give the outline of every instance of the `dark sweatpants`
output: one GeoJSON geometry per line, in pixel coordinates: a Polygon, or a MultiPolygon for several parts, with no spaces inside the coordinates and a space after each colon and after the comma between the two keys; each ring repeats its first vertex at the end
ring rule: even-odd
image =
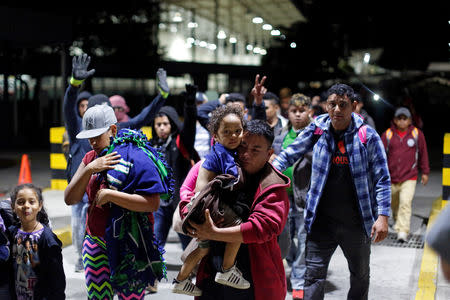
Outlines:
{"type": "Polygon", "coordinates": [[[370,261],[371,241],[365,233],[361,225],[344,225],[333,222],[328,222],[324,224],[313,224],[311,231],[307,236],[306,249],[306,262],[305,289],[304,300],[318,300],[324,298],[324,287],[329,263],[334,252],[338,246],[340,246],[347,260],[350,273],[350,289],[348,293],[347,299],[363,300],[368,298],[370,267],[369,265],[370,261]]]}

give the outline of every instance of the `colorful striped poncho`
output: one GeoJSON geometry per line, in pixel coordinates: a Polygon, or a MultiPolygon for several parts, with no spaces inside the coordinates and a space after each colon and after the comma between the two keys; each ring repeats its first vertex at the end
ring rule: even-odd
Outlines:
{"type": "MultiPolygon", "coordinates": [[[[105,237],[111,274],[111,282],[114,290],[119,291],[134,290],[141,290],[149,284],[154,284],[155,280],[166,278],[166,267],[163,256],[164,250],[160,245],[153,232],[153,217],[151,213],[134,212],[111,203],[111,210],[107,225],[105,237]]],[[[132,194],[159,194],[162,201],[170,200],[173,193],[173,186],[172,171],[163,159],[161,154],[151,147],[146,137],[142,132],[128,129],[119,130],[106,153],[116,152],[121,155],[120,161],[113,170],[109,170],[106,174],[106,181],[109,188],[132,194]]]]}

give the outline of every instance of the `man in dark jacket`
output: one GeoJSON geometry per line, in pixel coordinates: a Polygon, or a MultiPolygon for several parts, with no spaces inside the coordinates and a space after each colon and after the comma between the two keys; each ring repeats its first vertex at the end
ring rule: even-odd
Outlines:
{"type": "MultiPolygon", "coordinates": [[[[77,170],[85,154],[92,149],[87,139],[77,139],[76,136],[82,129],[82,117],[87,108],[105,102],[110,105],[108,96],[102,94],[98,94],[84,98],[90,94],[83,92],[78,94],[81,86],[84,81],[95,73],[95,69],[87,70],[90,63],[90,57],[84,54],[82,56],[74,57],[72,63],[72,77],[65,94],[63,110],[64,114],[66,131],[68,135],[70,148],[68,158],[66,172],[66,176],[69,182],[77,170]]],[[[126,122],[117,124],[118,130],[125,128],[138,129],[145,125],[150,123],[157,111],[161,108],[169,94],[169,89],[166,80],[166,73],[162,68],[157,71],[158,87],[160,93],[156,97],[149,105],[142,110],[140,114],[126,122]]],[[[88,199],[86,193],[81,202],[72,206],[72,241],[78,253],[79,257],[75,267],[75,272],[82,272],[83,270],[81,251],[85,230],[85,222],[88,199]]]]}
{"type": "MultiPolygon", "coordinates": [[[[157,238],[164,246],[165,244],[169,230],[172,224],[172,220],[173,214],[180,200],[180,188],[187,174],[194,163],[199,160],[198,155],[194,148],[196,128],[197,108],[195,102],[195,95],[198,87],[190,85],[186,85],[186,90],[184,108],[184,123],[181,122],[176,111],[173,107],[167,106],[162,107],[155,117],[152,127],[154,135],[150,142],[155,147],[159,147],[159,151],[163,153],[166,161],[173,171],[175,181],[173,198],[167,201],[161,201],[159,209],[154,213],[155,221],[155,226],[154,231],[157,238]]],[[[180,234],[179,236],[184,250],[190,241],[190,237],[180,234]]]]}

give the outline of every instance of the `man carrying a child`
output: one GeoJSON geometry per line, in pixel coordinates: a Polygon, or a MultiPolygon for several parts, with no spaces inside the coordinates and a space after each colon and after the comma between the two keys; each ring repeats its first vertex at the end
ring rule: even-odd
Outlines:
{"type": "MultiPolygon", "coordinates": [[[[197,275],[197,285],[204,291],[199,299],[212,299],[216,300],[225,299],[272,299],[277,300],[285,299],[286,293],[286,279],[280,251],[277,241],[277,237],[282,231],[287,219],[289,204],[286,188],[289,184],[289,179],[272,167],[268,162],[273,152],[271,146],[274,138],[273,131],[268,124],[260,120],[252,120],[246,125],[241,145],[238,149],[239,164],[242,170],[245,184],[240,192],[247,196],[242,199],[247,199],[250,212],[248,219],[240,225],[223,228],[219,227],[211,220],[209,210],[205,212],[206,221],[202,224],[190,223],[192,230],[189,234],[196,239],[216,241],[211,247],[211,253],[201,261],[197,275]],[[221,242],[238,242],[242,243],[235,262],[243,275],[251,284],[250,289],[237,289],[219,284],[214,280],[218,264],[215,260],[223,255],[223,246],[221,242]]],[[[180,204],[181,215],[186,216],[185,204],[182,200],[180,204]]]]}

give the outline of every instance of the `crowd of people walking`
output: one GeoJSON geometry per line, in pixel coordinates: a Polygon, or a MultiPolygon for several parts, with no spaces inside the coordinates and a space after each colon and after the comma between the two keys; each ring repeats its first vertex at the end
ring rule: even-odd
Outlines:
{"type": "MultiPolygon", "coordinates": [[[[371,245],[387,237],[391,211],[398,241],[407,242],[410,228],[411,208],[417,180],[426,186],[430,170],[424,133],[412,124],[411,112],[405,107],[396,108],[391,128],[379,135],[373,120],[363,108],[362,98],[347,84],[337,83],[319,96],[296,93],[284,88],[279,97],[265,87],[266,77],[256,76],[249,106],[243,93],[222,94],[217,100],[210,100],[193,84],[186,84],[183,96],[183,114],[181,118],[174,107],[164,105],[170,93],[165,70],[159,68],[156,74],[158,94],[136,117],[129,117],[130,109],[121,95],[92,94],[83,90],[83,81],[95,75],[95,70],[88,70],[91,58],[85,54],[73,58],[71,79],[65,94],[64,107],[68,185],[64,193],[64,202],[72,207],[72,240],[78,256],[75,271],[84,273],[88,299],[143,299],[148,291],[157,292],[157,282],[167,277],[164,248],[171,226],[177,231],[183,252],[183,265],[172,283],[172,291],[202,299],[262,299],[285,300],[289,279],[293,299],[323,299],[329,263],[337,247],[342,249],[350,269],[350,287],[347,299],[369,299],[371,245]],[[138,129],[148,125],[152,127],[152,138],[148,138],[138,129]],[[284,259],[291,271],[286,279],[284,259]]],[[[17,186],[11,194],[10,207],[1,206],[0,229],[1,299],[64,299],[65,279],[62,263],[61,243],[53,232],[44,208],[41,189],[31,184],[17,186]]]]}

